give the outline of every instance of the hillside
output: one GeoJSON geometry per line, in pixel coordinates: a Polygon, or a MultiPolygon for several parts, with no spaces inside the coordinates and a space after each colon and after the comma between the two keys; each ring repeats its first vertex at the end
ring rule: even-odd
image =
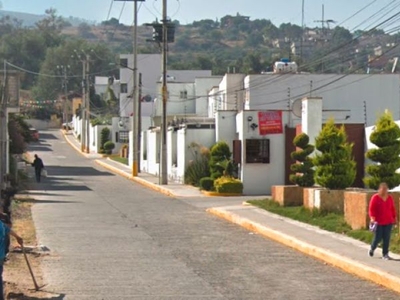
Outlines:
{"type": "MultiPolygon", "coordinates": [[[[239,14],[235,16],[225,16],[218,21],[210,20],[200,20],[188,25],[181,25],[176,20],[176,34],[175,43],[170,44],[169,55],[169,66],[175,69],[212,69],[215,74],[223,74],[229,68],[235,67],[237,71],[247,73],[257,73],[271,69],[273,62],[282,58],[290,58],[302,64],[315,60],[341,45],[333,54],[321,64],[312,63],[302,71],[333,73],[343,73],[352,68],[354,72],[365,72],[369,61],[382,54],[379,64],[373,65],[377,72],[382,72],[390,64],[390,60],[395,56],[397,49],[387,52],[389,46],[398,41],[398,35],[389,35],[382,31],[364,33],[362,32],[352,33],[341,27],[336,27],[332,29],[306,28],[303,33],[301,27],[288,23],[275,26],[270,20],[252,20],[239,14]],[[303,51],[300,50],[302,35],[303,35],[303,51]]],[[[67,36],[79,37],[95,43],[101,42],[107,44],[114,53],[132,53],[132,28],[119,23],[115,18],[106,22],[92,26],[81,24],[77,27],[64,28],[63,33],[67,36]]],[[[138,30],[139,34],[139,53],[156,53],[160,51],[157,44],[147,41],[152,38],[152,28],[140,26],[138,30]]]]}
{"type": "MultiPolygon", "coordinates": [[[[0,18],[2,18],[8,16],[12,19],[16,19],[22,22],[22,26],[26,27],[30,27],[33,26],[39,21],[43,20],[47,16],[45,14],[41,15],[33,14],[18,12],[2,10],[0,10],[0,18]]],[[[84,23],[94,24],[95,22],[73,17],[68,17],[70,18],[63,18],[66,22],[70,23],[73,26],[79,26],[79,24],[84,23]]]]}

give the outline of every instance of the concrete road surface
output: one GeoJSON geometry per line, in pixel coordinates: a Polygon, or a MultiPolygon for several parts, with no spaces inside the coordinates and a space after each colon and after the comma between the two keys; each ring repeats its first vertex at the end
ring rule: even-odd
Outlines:
{"type": "Polygon", "coordinates": [[[76,152],[64,140],[58,131],[41,132],[41,143],[32,145],[30,150],[42,157],[49,173],[49,177],[32,189],[32,194],[40,202],[33,207],[33,214],[40,243],[52,249],[52,255],[44,259],[43,267],[48,285],[47,290],[65,294],[61,299],[113,299],[195,300],[206,299],[259,299],[263,300],[276,299],[360,299],[364,300],[381,299],[400,299],[399,295],[368,282],[359,279],[243,229],[207,214],[202,206],[192,199],[188,202],[164,196],[108,172],[76,152]]]}

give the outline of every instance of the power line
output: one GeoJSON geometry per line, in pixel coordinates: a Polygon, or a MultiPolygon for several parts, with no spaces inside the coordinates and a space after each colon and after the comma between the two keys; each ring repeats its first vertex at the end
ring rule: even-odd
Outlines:
{"type": "MultiPolygon", "coordinates": [[[[49,74],[32,71],[13,64],[7,61],[6,60],[6,64],[16,69],[32,75],[47,77],[52,78],[64,78],[64,76],[60,75],[49,74]]],[[[114,68],[112,69],[106,70],[98,72],[88,74],[89,76],[98,75],[114,71],[119,70],[118,68],[114,68]]],[[[81,78],[84,76],[82,75],[68,75],[67,78],[81,78]]]]}

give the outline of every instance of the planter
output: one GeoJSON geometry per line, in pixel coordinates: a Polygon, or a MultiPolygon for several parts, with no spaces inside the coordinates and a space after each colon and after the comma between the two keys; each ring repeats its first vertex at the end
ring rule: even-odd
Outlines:
{"type": "Polygon", "coordinates": [[[299,206],[303,205],[303,187],[292,185],[294,186],[272,186],[272,199],[277,202],[282,206],[299,206]]]}
{"type": "MultiPolygon", "coordinates": [[[[370,221],[369,216],[369,206],[372,196],[377,192],[372,190],[359,190],[357,191],[346,191],[344,194],[344,213],[346,222],[350,225],[353,230],[363,229],[368,227],[370,221]]],[[[397,215],[399,214],[399,202],[400,192],[391,192],[392,197],[393,197],[397,215]]]]}
{"type": "Polygon", "coordinates": [[[336,190],[320,189],[316,189],[314,196],[314,207],[322,212],[340,213],[344,213],[344,194],[345,190],[336,190]]]}
{"type": "Polygon", "coordinates": [[[358,191],[345,191],[344,196],[344,214],[346,222],[350,225],[353,230],[363,229],[368,227],[369,223],[369,219],[368,210],[371,197],[377,192],[368,190],[360,190],[358,191]]]}
{"type": "Polygon", "coordinates": [[[243,196],[243,194],[241,193],[222,193],[207,191],[201,191],[204,195],[208,196],[217,197],[234,197],[243,196]]]}
{"type": "Polygon", "coordinates": [[[306,208],[311,210],[314,209],[314,200],[315,190],[320,189],[317,187],[311,187],[309,188],[304,188],[303,191],[303,206],[306,208]]]}

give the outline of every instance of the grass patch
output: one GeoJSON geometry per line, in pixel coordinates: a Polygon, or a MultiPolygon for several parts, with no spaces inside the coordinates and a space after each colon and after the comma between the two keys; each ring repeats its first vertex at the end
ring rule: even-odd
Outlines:
{"type": "Polygon", "coordinates": [[[127,165],[129,165],[129,160],[128,158],[124,158],[119,156],[110,156],[110,160],[111,159],[117,162],[127,165]]]}
{"type": "MultiPolygon", "coordinates": [[[[256,200],[248,201],[248,203],[275,214],[315,226],[328,231],[346,235],[350,237],[364,242],[370,244],[373,238],[373,233],[368,230],[352,230],[350,226],[345,221],[344,215],[335,213],[324,213],[317,210],[309,210],[303,207],[282,207],[277,202],[267,199],[269,200],[256,200]]],[[[390,250],[394,253],[400,254],[400,237],[397,230],[393,230],[391,239],[390,250]]]]}

